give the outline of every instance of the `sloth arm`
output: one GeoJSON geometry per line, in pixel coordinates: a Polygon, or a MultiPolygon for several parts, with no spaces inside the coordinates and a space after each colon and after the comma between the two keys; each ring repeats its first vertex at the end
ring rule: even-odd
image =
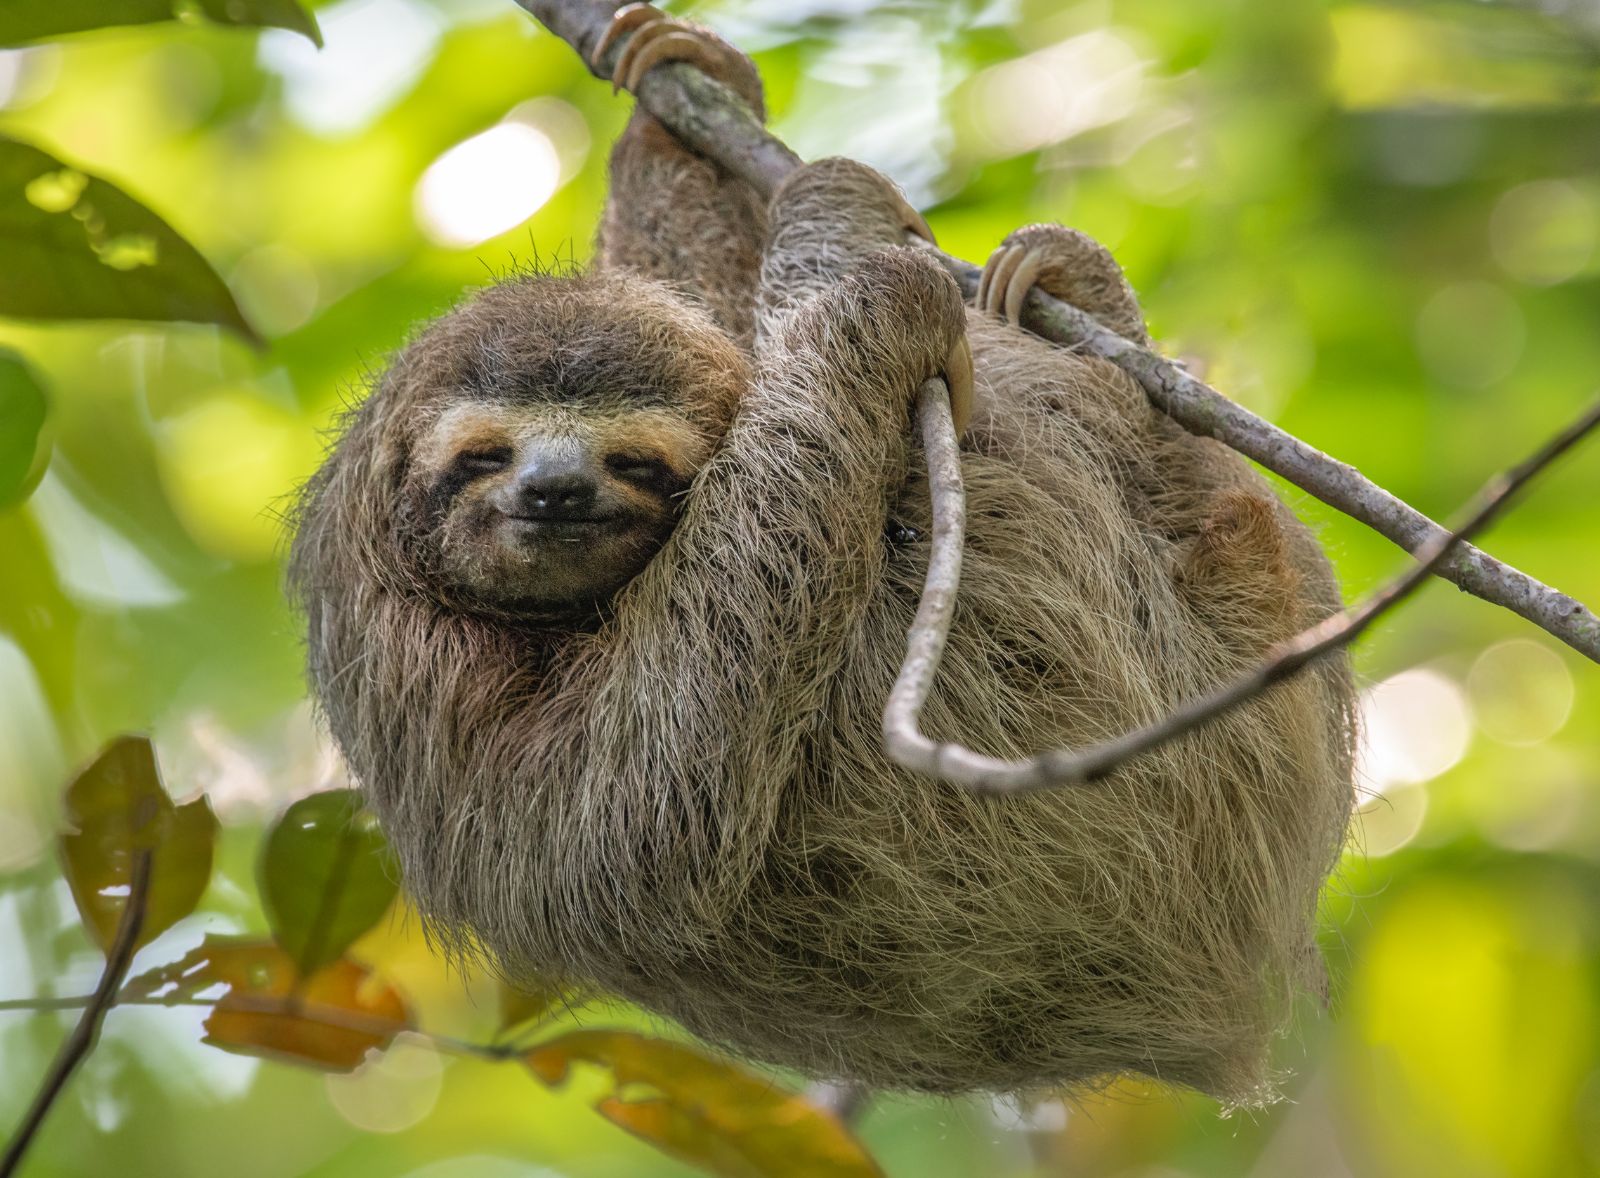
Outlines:
{"type": "MultiPolygon", "coordinates": [[[[767,230],[764,202],[748,184],[682,145],[662,124],[637,105],[625,130],[612,151],[610,189],[597,240],[596,261],[601,270],[628,270],[666,283],[704,305],[720,326],[746,348],[750,346],[761,253],[767,230]]],[[[634,32],[634,39],[688,33],[696,43],[692,51],[669,52],[662,60],[687,59],[744,98],[759,119],[765,118],[761,81],[753,63],[710,31],[680,22],[658,19],[634,32]]]]}
{"type": "MultiPolygon", "coordinates": [[[[765,341],[752,384],[721,447],[697,479],[677,528],[661,553],[620,596],[605,635],[607,666],[589,713],[576,835],[605,830],[585,851],[607,862],[613,881],[694,877],[711,919],[710,898],[741,887],[761,857],[783,790],[802,770],[832,679],[849,656],[854,626],[879,589],[884,570],[882,535],[890,502],[906,478],[912,399],[921,382],[965,354],[964,308],[955,283],[926,256],[904,247],[879,251],[794,313],[765,341]]],[[[681,892],[658,899],[651,888],[627,886],[611,895],[617,922],[692,928],[681,892]]]]}

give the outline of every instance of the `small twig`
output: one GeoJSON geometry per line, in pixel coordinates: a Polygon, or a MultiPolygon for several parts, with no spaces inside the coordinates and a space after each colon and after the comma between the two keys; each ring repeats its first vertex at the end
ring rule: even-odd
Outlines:
{"type": "Polygon", "coordinates": [[[0,1178],[11,1178],[49,1112],[77,1067],[94,1047],[103,1018],[114,1003],[133,958],[146,915],[152,864],[152,851],[146,847],[134,853],[128,896],[98,986],[87,1002],[76,1026],[59,1050],[33,1102],[0,1161],[0,1178]]]}
{"type": "MultiPolygon", "coordinates": [[[[1052,750],[1017,762],[988,757],[959,745],[932,742],[918,730],[918,720],[948,635],[960,565],[961,514],[959,469],[934,497],[934,548],[923,598],[908,636],[907,655],[884,712],[883,731],[887,753],[902,766],[985,792],[1010,793],[1095,781],[1132,757],[1187,732],[1283,680],[1317,658],[1350,643],[1379,617],[1417,590],[1464,538],[1486,526],[1521,487],[1600,424],[1599,401],[1521,464],[1490,481],[1480,493],[1480,506],[1454,531],[1428,543],[1415,566],[1357,607],[1336,614],[1273,647],[1261,665],[1210,695],[1178,707],[1157,722],[1084,750],[1052,750]]],[[[957,463],[947,399],[935,381],[926,383],[919,394],[919,410],[930,470],[957,463]]]]}
{"type": "MultiPolygon", "coordinates": [[[[411,1034],[443,1052],[498,1061],[512,1058],[525,1049],[493,1044],[482,1044],[420,1030],[410,1024],[306,1001],[293,995],[278,996],[240,995],[219,999],[188,997],[155,996],[122,992],[117,995],[114,1005],[127,1006],[222,1008],[229,1012],[280,1015],[339,1029],[390,1037],[403,1033],[411,1034]]],[[[24,998],[0,1000],[0,1011],[40,1013],[64,1009],[87,1008],[95,1002],[95,994],[57,998],[24,998]]]]}
{"type": "MultiPolygon", "coordinates": [[[[1186,430],[1218,440],[1419,557],[1450,533],[1365,477],[1355,467],[1336,460],[1251,413],[1164,358],[1110,332],[1082,310],[1034,289],[1024,303],[1022,324],[1046,338],[1082,349],[1113,362],[1139,382],[1152,403],[1186,430]]],[[[688,145],[768,196],[801,161],[779,140],[767,132],[735,94],[693,67],[673,62],[651,70],[639,83],[638,102],[688,145]]],[[[1460,544],[1433,571],[1471,594],[1514,611],[1593,660],[1600,662],[1600,618],[1578,601],[1468,545],[1460,544]]],[[[618,5],[614,0],[515,0],[523,8],[574,48],[597,75],[606,78],[629,38],[621,36],[598,63],[590,57],[618,5]]],[[[971,297],[981,270],[962,260],[937,254],[971,297]]]]}

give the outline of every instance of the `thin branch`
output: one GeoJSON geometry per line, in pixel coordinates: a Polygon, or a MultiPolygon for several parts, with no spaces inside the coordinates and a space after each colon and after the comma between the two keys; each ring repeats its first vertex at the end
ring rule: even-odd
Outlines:
{"type": "MultiPolygon", "coordinates": [[[[1365,477],[1355,467],[1332,458],[1244,409],[1173,363],[1112,333],[1083,311],[1034,288],[1024,303],[1022,324],[1046,338],[1107,359],[1136,379],[1154,405],[1190,432],[1215,438],[1419,557],[1450,533],[1365,477]]],[[[638,85],[639,103],[692,148],[768,195],[801,160],[764,129],[735,94],[689,65],[667,64],[650,71],[638,85]]],[[[1471,594],[1511,610],[1600,663],[1600,618],[1579,602],[1467,544],[1459,544],[1433,571],[1471,594]]],[[[628,38],[620,37],[600,62],[591,64],[591,55],[618,4],[611,0],[515,0],[523,8],[574,48],[599,76],[606,77],[628,38]]],[[[982,271],[968,262],[938,254],[970,298],[982,271]]]]}
{"type": "MultiPolygon", "coordinates": [[[[924,594],[908,638],[907,655],[884,712],[883,730],[886,750],[900,765],[986,793],[1014,793],[1093,781],[1134,756],[1181,735],[1253,697],[1317,659],[1352,642],[1376,620],[1415,591],[1449,556],[1462,539],[1488,525],[1520,488],[1600,424],[1600,400],[1520,465],[1495,478],[1479,493],[1480,506],[1455,530],[1427,543],[1415,566],[1357,607],[1340,612],[1272,648],[1263,664],[1208,696],[1180,706],[1157,722],[1084,750],[1053,750],[1016,762],[984,756],[959,745],[933,742],[919,732],[918,720],[947,638],[960,566],[961,507],[958,469],[943,472],[954,484],[941,487],[934,501],[934,549],[924,594]]],[[[959,465],[943,389],[928,381],[918,395],[930,471],[959,465]]]]}
{"type": "Polygon", "coordinates": [[[76,1026],[60,1049],[33,1102],[0,1161],[0,1178],[11,1178],[49,1112],[77,1067],[93,1048],[106,1013],[115,1002],[135,952],[146,914],[152,865],[152,851],[146,848],[135,851],[128,895],[100,982],[87,1002],[76,1026]]]}

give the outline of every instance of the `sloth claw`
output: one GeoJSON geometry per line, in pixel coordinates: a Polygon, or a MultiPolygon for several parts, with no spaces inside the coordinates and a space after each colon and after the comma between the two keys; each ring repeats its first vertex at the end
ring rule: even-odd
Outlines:
{"type": "Polygon", "coordinates": [[[618,9],[590,55],[591,66],[598,67],[605,54],[617,37],[651,21],[665,19],[661,13],[648,3],[633,3],[618,9]]]}
{"type": "Polygon", "coordinates": [[[1019,323],[1023,303],[1048,259],[1048,251],[1043,248],[1032,248],[1016,243],[998,248],[986,264],[980,279],[976,302],[979,310],[997,315],[1008,322],[1019,323]]]}
{"type": "Polygon", "coordinates": [[[901,208],[905,230],[916,235],[932,245],[938,245],[933,232],[920,212],[913,206],[896,190],[901,208]]]}
{"type": "Polygon", "coordinates": [[[598,65],[605,53],[620,35],[633,33],[620,55],[612,72],[613,93],[623,89],[634,93],[642,79],[654,66],[667,62],[683,62],[697,66],[712,77],[718,76],[726,64],[721,47],[710,42],[697,30],[667,16],[648,3],[635,3],[619,9],[591,55],[592,64],[598,65]]]}
{"type": "Polygon", "coordinates": [[[963,333],[953,346],[945,363],[943,375],[948,389],[955,434],[958,439],[964,434],[971,417],[975,398],[975,384],[973,355],[968,337],[963,333]]]}

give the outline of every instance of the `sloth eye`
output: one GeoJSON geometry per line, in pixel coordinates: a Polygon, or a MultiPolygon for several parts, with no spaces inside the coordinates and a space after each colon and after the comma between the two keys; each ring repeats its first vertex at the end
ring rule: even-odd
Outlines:
{"type": "Polygon", "coordinates": [[[477,476],[491,473],[504,469],[511,462],[512,452],[508,447],[486,449],[463,452],[456,457],[454,464],[459,471],[470,476],[477,476]]]}
{"type": "Polygon", "coordinates": [[[664,462],[658,459],[640,455],[620,454],[608,457],[605,462],[609,470],[620,477],[639,482],[655,482],[671,477],[671,471],[664,462]]]}

